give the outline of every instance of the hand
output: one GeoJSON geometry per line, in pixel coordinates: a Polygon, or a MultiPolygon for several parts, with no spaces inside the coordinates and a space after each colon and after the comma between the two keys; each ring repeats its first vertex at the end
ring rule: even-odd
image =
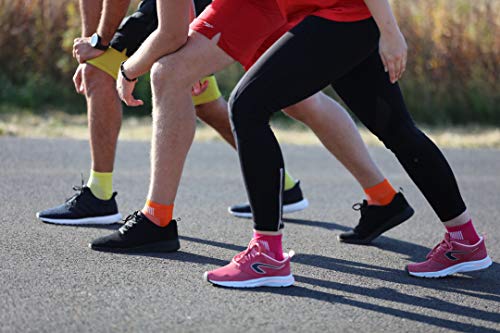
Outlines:
{"type": "Polygon", "coordinates": [[[379,53],[383,62],[385,71],[388,72],[391,83],[396,83],[401,77],[406,68],[407,56],[407,45],[404,37],[398,29],[397,31],[386,32],[382,32],[379,43],[379,53]]]}
{"type": "Polygon", "coordinates": [[[119,70],[117,81],[116,79],[116,88],[119,96],[122,101],[128,106],[140,106],[145,103],[141,100],[135,99],[132,94],[136,84],[137,80],[131,82],[126,80],[119,70]]]}
{"type": "Polygon", "coordinates": [[[90,37],[79,37],[74,40],[73,49],[73,57],[77,59],[80,64],[87,62],[85,61],[98,57],[106,51],[96,49],[91,46],[90,41],[90,37]]]}
{"type": "Polygon", "coordinates": [[[83,74],[83,66],[84,68],[85,64],[80,64],[77,68],[73,77],[73,81],[75,88],[76,92],[80,94],[85,94],[85,88],[82,76],[83,74]]]}
{"type": "Polygon", "coordinates": [[[197,81],[192,87],[192,96],[198,96],[200,95],[207,90],[209,83],[209,81],[207,80],[203,81],[205,82],[197,81]]]}

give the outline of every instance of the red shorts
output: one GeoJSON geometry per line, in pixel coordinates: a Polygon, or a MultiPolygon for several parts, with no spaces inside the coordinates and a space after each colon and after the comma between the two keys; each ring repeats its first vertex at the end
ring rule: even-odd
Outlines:
{"type": "Polygon", "coordinates": [[[275,1],[265,0],[215,0],[190,24],[190,29],[202,34],[210,39],[220,33],[220,38],[217,45],[230,56],[241,64],[245,69],[249,69],[268,48],[286,32],[294,26],[299,20],[289,23],[283,16],[275,1]]]}

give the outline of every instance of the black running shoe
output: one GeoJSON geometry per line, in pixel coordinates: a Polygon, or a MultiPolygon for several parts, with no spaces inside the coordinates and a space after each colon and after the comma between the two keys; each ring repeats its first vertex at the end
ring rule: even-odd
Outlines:
{"type": "MultiPolygon", "coordinates": [[[[291,213],[303,210],[307,208],[309,204],[308,200],[304,198],[300,187],[300,180],[292,188],[283,192],[283,214],[291,213]]],[[[235,205],[228,208],[228,212],[234,216],[244,218],[252,218],[251,208],[249,203],[243,203],[245,204],[235,205]]]]}
{"type": "Polygon", "coordinates": [[[368,205],[366,199],[362,203],[358,203],[353,206],[353,209],[360,211],[361,217],[357,226],[351,231],[343,233],[338,236],[338,240],[341,242],[357,244],[368,244],[383,233],[388,230],[395,227],[408,219],[414,214],[414,210],[407,202],[402,193],[397,193],[391,202],[385,206],[368,205]]]}
{"type": "Polygon", "coordinates": [[[48,223],[70,225],[105,225],[119,222],[121,218],[115,198],[117,193],[113,193],[112,198],[108,200],[101,200],[93,195],[89,187],[83,185],[81,186],[74,186],[73,189],[77,192],[63,204],[53,208],[47,209],[37,213],[36,217],[42,221],[48,223]]]}
{"type": "Polygon", "coordinates": [[[91,242],[89,246],[91,249],[99,251],[116,252],[171,252],[177,251],[180,247],[177,228],[177,221],[172,219],[166,227],[159,227],[138,211],[136,211],[125,219],[122,227],[110,235],[99,238],[91,242]]]}

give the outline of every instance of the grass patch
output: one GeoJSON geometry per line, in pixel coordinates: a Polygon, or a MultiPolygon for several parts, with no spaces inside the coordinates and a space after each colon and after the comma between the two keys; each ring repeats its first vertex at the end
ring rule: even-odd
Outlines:
{"type": "MultiPolygon", "coordinates": [[[[32,137],[43,138],[53,138],[57,137],[79,139],[88,139],[87,119],[85,115],[70,115],[64,112],[50,111],[43,114],[34,114],[26,109],[16,109],[5,112],[0,107],[0,136],[32,137]]],[[[452,148],[500,148],[500,128],[468,125],[457,127],[423,127],[424,131],[441,147],[452,148]]],[[[283,143],[301,145],[322,145],[313,133],[304,126],[296,124],[286,124],[276,123],[273,127],[278,138],[283,143]]],[[[149,141],[151,137],[151,119],[147,117],[124,117],[120,140],[130,140],[149,141]]],[[[211,128],[199,122],[195,140],[203,142],[212,141],[222,141],[219,135],[211,128]]],[[[364,128],[360,126],[360,132],[365,142],[371,146],[381,146],[379,140],[364,128]]]]}

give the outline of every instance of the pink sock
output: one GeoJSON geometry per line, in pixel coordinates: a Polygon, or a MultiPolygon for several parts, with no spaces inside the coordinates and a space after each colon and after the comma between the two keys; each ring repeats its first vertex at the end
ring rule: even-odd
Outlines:
{"type": "Polygon", "coordinates": [[[472,220],[469,220],[468,222],[462,225],[450,227],[446,227],[447,230],[450,236],[450,239],[455,241],[468,243],[470,244],[474,244],[478,242],[480,238],[475,229],[472,223],[472,220]]]}
{"type": "Polygon", "coordinates": [[[261,245],[269,251],[269,255],[275,259],[280,261],[284,259],[282,245],[282,235],[267,235],[261,234],[257,232],[254,232],[254,239],[258,240],[259,244],[261,245]]]}

